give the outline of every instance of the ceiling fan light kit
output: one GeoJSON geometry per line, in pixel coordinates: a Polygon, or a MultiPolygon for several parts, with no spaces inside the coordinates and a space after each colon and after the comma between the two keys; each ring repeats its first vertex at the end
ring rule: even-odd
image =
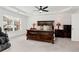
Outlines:
{"type": "Polygon", "coordinates": [[[42,7],[44,6],[38,6],[40,7],[35,6],[36,10],[37,8],[40,13],[44,12],[48,12],[48,10],[45,10],[49,7],[48,6],[42,7]]]}
{"type": "Polygon", "coordinates": [[[40,10],[39,12],[42,13],[44,11],[40,10]]]}

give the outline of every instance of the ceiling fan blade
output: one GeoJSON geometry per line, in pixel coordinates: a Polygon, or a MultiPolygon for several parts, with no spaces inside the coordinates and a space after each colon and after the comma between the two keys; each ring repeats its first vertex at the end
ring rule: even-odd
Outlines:
{"type": "Polygon", "coordinates": [[[37,8],[39,11],[40,9],[40,8],[36,6],[34,7],[37,8]]]}
{"type": "Polygon", "coordinates": [[[47,10],[41,10],[47,12],[49,11],[47,10]]]}
{"type": "Polygon", "coordinates": [[[48,8],[48,6],[47,6],[42,9],[44,9],[48,8]]]}

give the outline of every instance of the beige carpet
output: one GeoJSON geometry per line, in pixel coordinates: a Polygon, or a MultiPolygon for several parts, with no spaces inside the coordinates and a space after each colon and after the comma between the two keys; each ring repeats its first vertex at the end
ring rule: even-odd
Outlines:
{"type": "Polygon", "coordinates": [[[22,36],[10,39],[11,44],[12,46],[8,49],[2,52],[75,52],[79,51],[79,42],[74,42],[70,40],[72,39],[66,38],[56,38],[55,43],[56,44],[46,43],[48,42],[43,42],[31,40],[26,40],[26,37],[24,35],[22,36]]]}

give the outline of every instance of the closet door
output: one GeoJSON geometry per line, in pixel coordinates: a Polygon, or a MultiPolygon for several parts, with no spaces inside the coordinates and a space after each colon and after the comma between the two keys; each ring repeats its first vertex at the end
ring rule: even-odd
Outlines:
{"type": "Polygon", "coordinates": [[[79,41],[79,14],[73,14],[72,17],[72,41],[79,41]]]}

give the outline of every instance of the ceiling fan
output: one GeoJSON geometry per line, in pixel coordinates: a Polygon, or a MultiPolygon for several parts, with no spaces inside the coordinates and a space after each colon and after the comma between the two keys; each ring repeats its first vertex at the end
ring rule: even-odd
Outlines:
{"type": "Polygon", "coordinates": [[[44,10],[44,12],[48,12],[48,10],[45,10],[49,7],[48,6],[42,7],[44,6],[38,6],[40,7],[35,6],[35,8],[39,9],[35,11],[39,11],[41,14],[44,10]]]}

